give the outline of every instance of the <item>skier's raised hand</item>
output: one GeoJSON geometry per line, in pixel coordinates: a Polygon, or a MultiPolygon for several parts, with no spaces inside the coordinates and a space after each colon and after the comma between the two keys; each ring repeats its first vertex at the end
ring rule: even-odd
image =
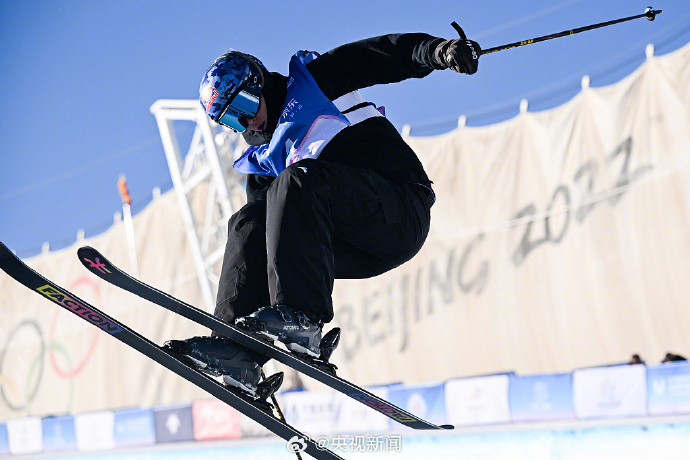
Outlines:
{"type": "Polygon", "coordinates": [[[445,40],[438,44],[434,52],[435,61],[444,68],[449,68],[456,72],[470,75],[475,73],[478,68],[478,61],[481,54],[481,49],[478,43],[474,41],[466,39],[445,40]]]}

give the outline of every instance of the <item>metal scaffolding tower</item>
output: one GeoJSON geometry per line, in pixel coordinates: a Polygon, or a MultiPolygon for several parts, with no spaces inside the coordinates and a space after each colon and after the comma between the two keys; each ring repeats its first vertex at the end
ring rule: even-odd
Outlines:
{"type": "Polygon", "coordinates": [[[158,100],[150,108],[156,119],[173,183],[178,199],[202,294],[208,311],[213,312],[215,305],[215,296],[219,279],[220,265],[227,237],[227,221],[236,208],[243,204],[244,194],[243,177],[232,169],[233,159],[247,147],[241,136],[211,121],[196,100],[158,100]],[[185,132],[179,129],[180,122],[191,122],[195,124],[188,151],[183,158],[179,139],[185,132]]]}

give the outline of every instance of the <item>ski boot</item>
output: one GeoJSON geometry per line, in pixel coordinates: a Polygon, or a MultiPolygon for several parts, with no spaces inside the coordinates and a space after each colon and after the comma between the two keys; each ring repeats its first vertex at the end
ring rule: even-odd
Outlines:
{"type": "Polygon", "coordinates": [[[321,338],[323,322],[313,320],[301,311],[290,307],[279,305],[280,306],[264,307],[249,315],[236,319],[236,325],[251,331],[260,336],[272,341],[277,340],[285,344],[286,348],[297,355],[307,359],[313,364],[335,375],[336,366],[328,362],[339,341],[340,335],[340,328],[335,328],[321,338]]]}
{"type": "Polygon", "coordinates": [[[322,323],[310,319],[302,311],[285,306],[278,306],[264,307],[249,315],[236,319],[236,325],[250,330],[261,336],[273,341],[277,340],[283,342],[290,351],[315,358],[320,357],[320,350],[319,346],[321,339],[322,323]]]}
{"type": "Polygon", "coordinates": [[[163,347],[167,351],[176,356],[192,367],[202,372],[215,377],[221,377],[226,386],[244,391],[253,397],[264,401],[278,390],[283,380],[283,373],[279,372],[259,383],[261,376],[261,367],[247,350],[234,342],[223,337],[195,337],[185,340],[171,340],[166,342],[163,347]]]}

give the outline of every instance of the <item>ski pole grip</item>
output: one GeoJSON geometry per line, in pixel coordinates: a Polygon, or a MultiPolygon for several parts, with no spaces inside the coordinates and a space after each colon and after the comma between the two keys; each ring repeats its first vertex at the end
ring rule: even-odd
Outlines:
{"type": "Polygon", "coordinates": [[[459,25],[457,22],[453,21],[451,24],[451,25],[458,33],[461,39],[466,40],[467,38],[463,30],[459,25]]]}

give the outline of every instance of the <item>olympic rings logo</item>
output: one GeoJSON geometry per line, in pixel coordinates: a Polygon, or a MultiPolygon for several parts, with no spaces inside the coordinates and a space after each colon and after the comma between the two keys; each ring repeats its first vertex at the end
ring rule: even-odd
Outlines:
{"type": "MultiPolygon", "coordinates": [[[[83,357],[76,364],[66,345],[56,340],[60,315],[64,312],[62,308],[57,308],[51,319],[47,340],[41,327],[37,320],[28,318],[21,321],[9,334],[0,352],[0,398],[12,410],[30,415],[30,405],[36,398],[43,382],[46,371],[46,360],[50,363],[52,370],[58,377],[69,381],[66,412],[70,412],[74,398],[74,378],[82,373],[94,354],[100,335],[99,329],[93,329],[89,344],[83,357]],[[38,344],[38,353],[32,358],[27,359],[23,356],[9,356],[14,343],[15,353],[21,353],[22,348],[17,344],[30,344],[34,350],[34,345],[38,344]],[[24,364],[16,367],[26,368],[23,380],[23,395],[17,380],[22,379],[18,372],[11,371],[11,362],[24,364]],[[59,354],[61,359],[55,356],[59,354]]],[[[98,285],[88,278],[82,277],[69,286],[68,290],[72,291],[81,286],[85,286],[93,290],[99,305],[103,305],[102,294],[98,285]]]]}

